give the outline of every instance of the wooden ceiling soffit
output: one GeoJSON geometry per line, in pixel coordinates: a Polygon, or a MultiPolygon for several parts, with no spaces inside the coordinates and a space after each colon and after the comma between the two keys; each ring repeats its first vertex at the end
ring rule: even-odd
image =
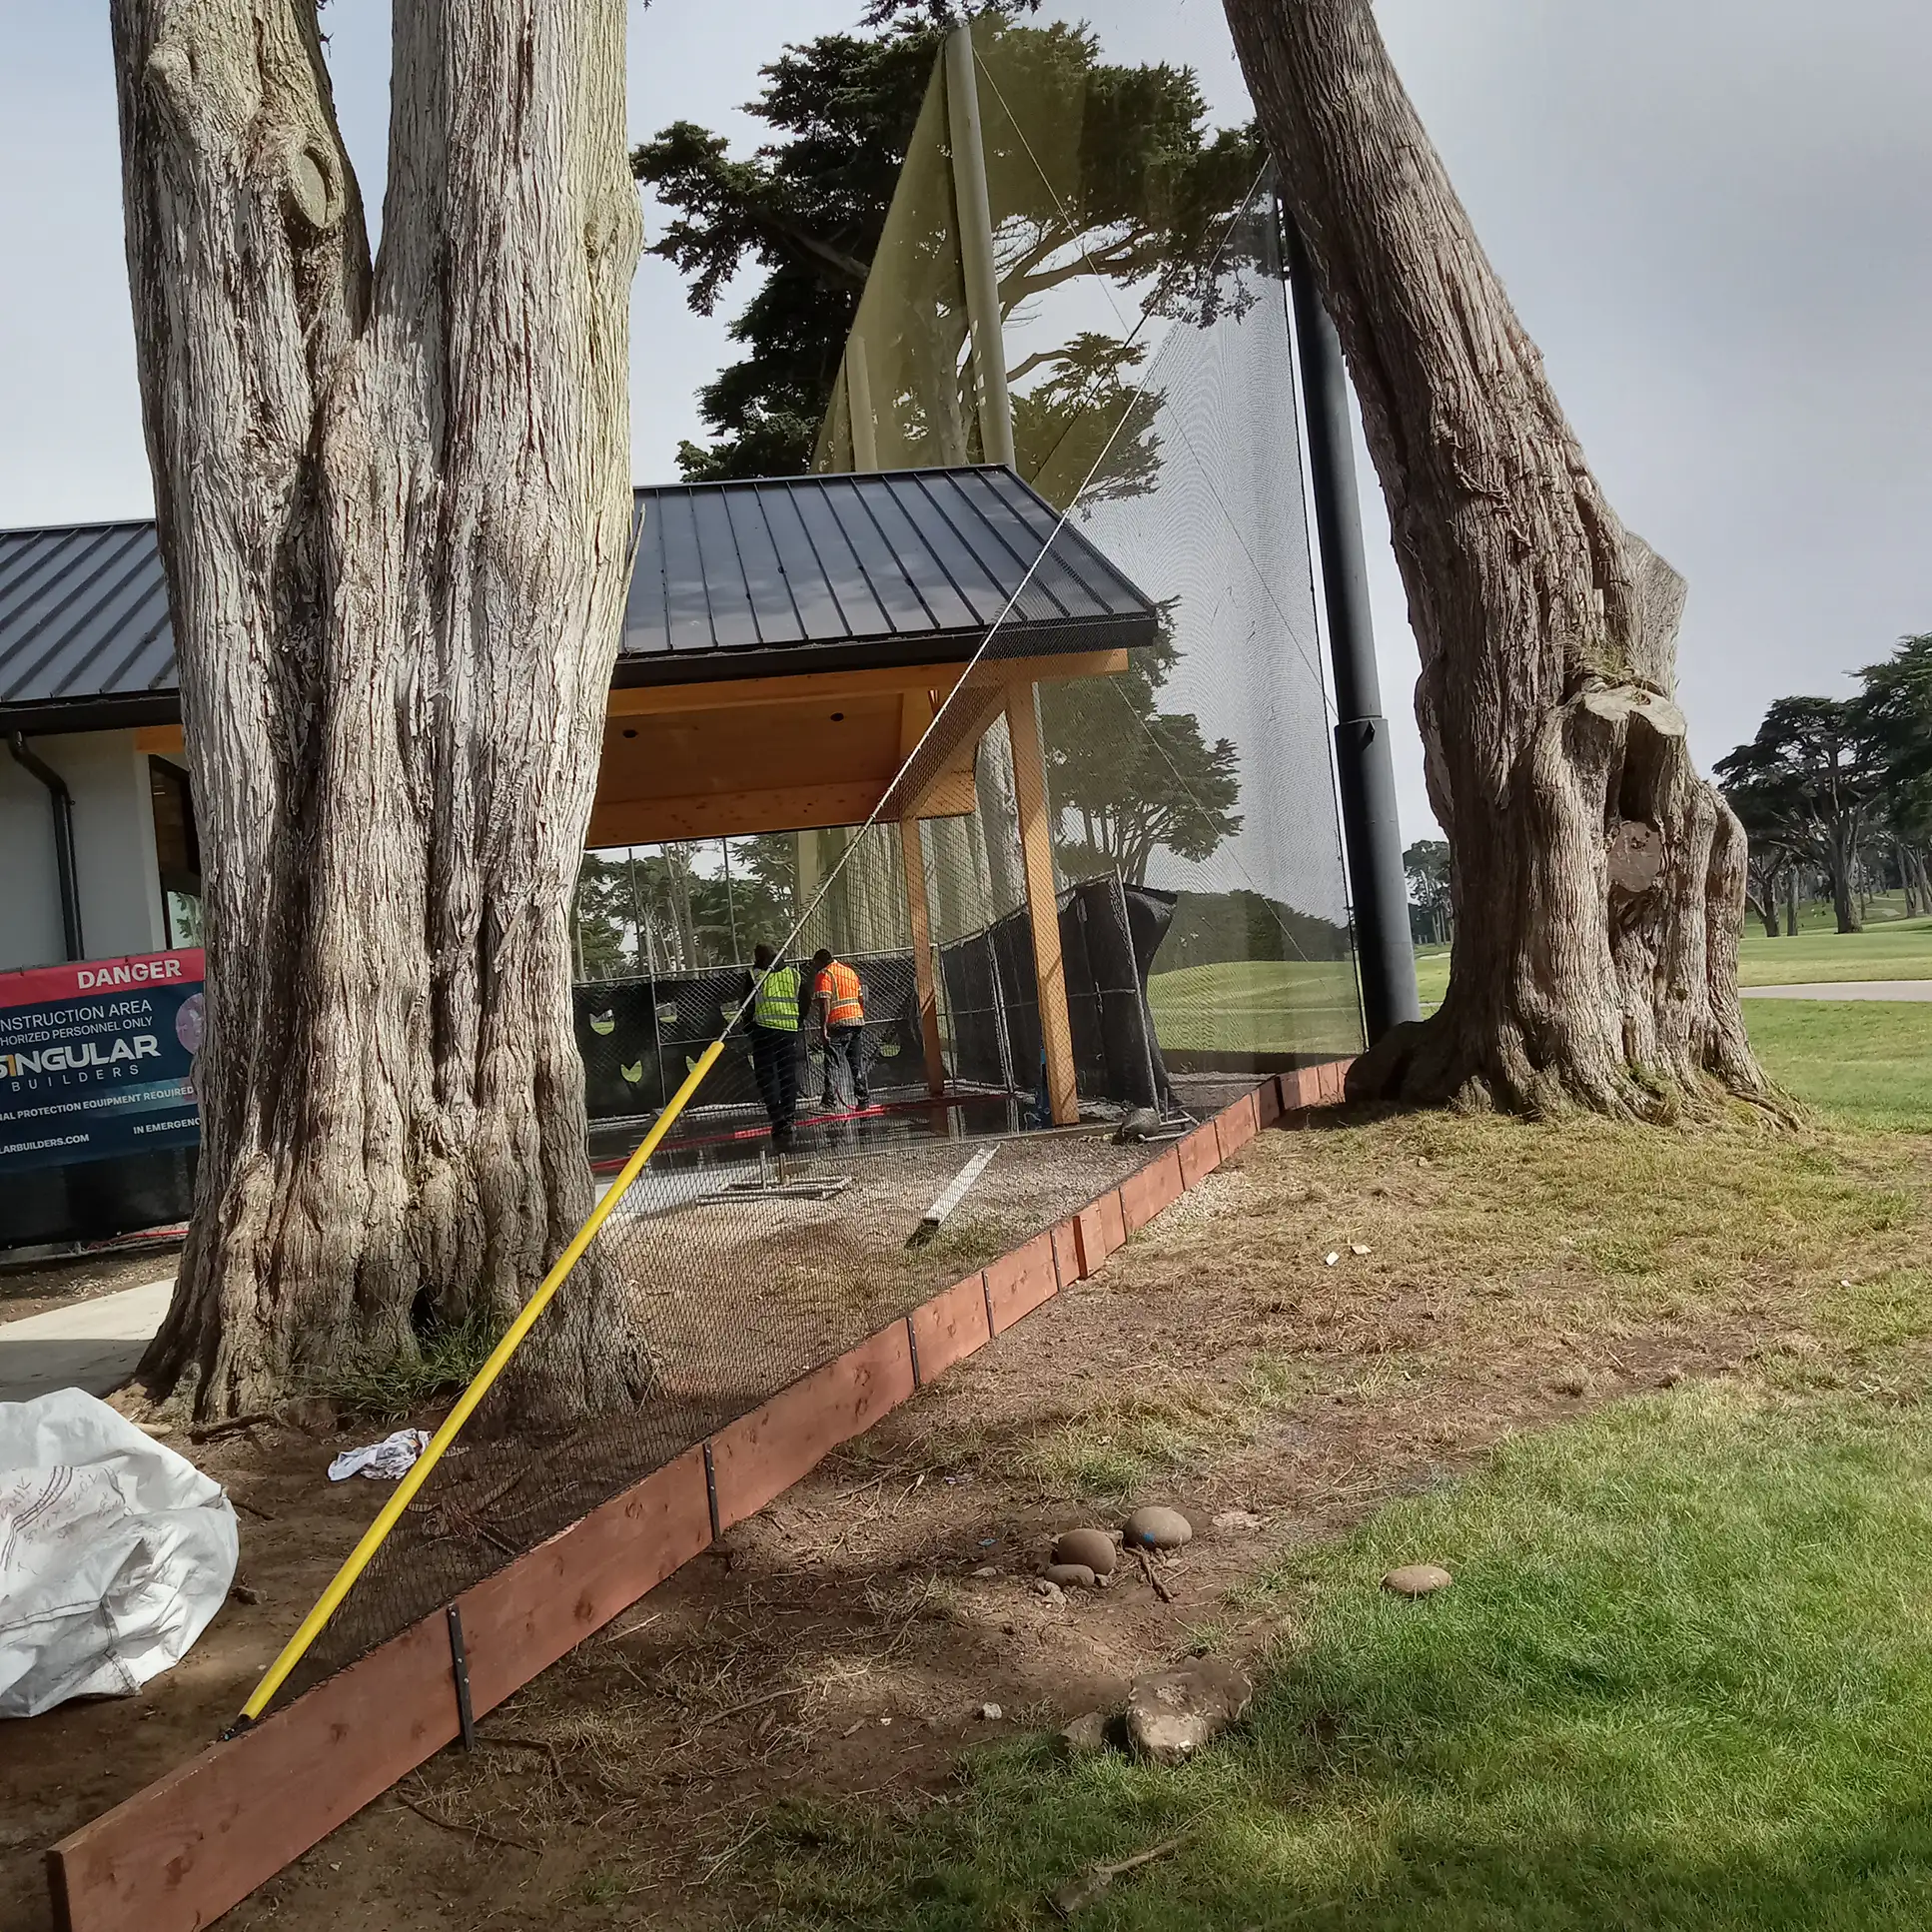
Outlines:
{"type": "MultiPolygon", "coordinates": [[[[861,824],[869,819],[884,798],[888,787],[874,778],[677,797],[599,800],[593,808],[586,844],[594,848],[861,824]]],[[[922,800],[918,817],[960,816],[973,811],[975,799],[971,767],[944,773],[922,800]]]]}

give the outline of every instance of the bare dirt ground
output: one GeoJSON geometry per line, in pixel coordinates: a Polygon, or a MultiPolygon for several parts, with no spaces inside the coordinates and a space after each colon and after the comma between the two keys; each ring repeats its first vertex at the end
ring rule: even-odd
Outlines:
{"type": "MultiPolygon", "coordinates": [[[[1739,1370],[1807,1385],[1872,1384],[1878,1344],[1928,1315],[1918,1270],[1932,1224],[1931,1148],[1911,1136],[1706,1134],[1412,1116],[1267,1135],[1107,1264],[907,1406],[484,1720],[478,1753],[445,1752],[237,1909],[227,1924],[301,1932],[481,1927],[742,1926],[760,1911],[760,1845],[786,1807],[811,1796],[903,1811],[946,1802],[961,1757],[984,1739],[1100,1707],[1134,1674],[1190,1649],[1252,1653],[1286,1633],[1264,1623],[1246,1584],[1296,1542],[1334,1533],[1394,1494],[1449,1478],[1500,1438],[1660,1382],[1739,1370]],[[1030,1587],[1053,1531],[1148,1499],[1177,1503],[1202,1533],[1155,1574],[1053,1604],[1030,1587]],[[1239,1507],[1260,1526],[1214,1530],[1213,1517],[1239,1507]]],[[[180,1759],[218,1730],[375,1502],[321,1482],[328,1445],[280,1432],[197,1451],[263,1517],[244,1513],[244,1578],[260,1601],[231,1604],[185,1666],[129,1702],[70,1709],[8,1728],[0,1775],[0,1923],[44,1928],[37,1849],[180,1759]]]]}
{"type": "Polygon", "coordinates": [[[180,1243],[172,1240],[133,1249],[0,1268],[0,1324],[98,1298],[171,1275],[179,1263],[180,1243]]]}

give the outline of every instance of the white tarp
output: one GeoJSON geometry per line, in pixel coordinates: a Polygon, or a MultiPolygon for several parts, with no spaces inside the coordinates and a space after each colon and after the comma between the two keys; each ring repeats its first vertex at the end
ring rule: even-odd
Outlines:
{"type": "Polygon", "coordinates": [[[20,1404],[0,1403],[0,1717],[33,1716],[75,1696],[127,1694],[183,1657],[225,1601],[240,1554],[236,1516],[219,1484],[103,1402],[69,1388],[20,1404]]]}

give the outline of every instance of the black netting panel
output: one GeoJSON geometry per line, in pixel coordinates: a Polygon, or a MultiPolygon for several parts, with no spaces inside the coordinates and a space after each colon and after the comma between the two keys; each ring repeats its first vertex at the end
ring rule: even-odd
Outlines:
{"type": "MultiPolygon", "coordinates": [[[[978,489],[990,509],[924,550],[900,532],[908,592],[930,607],[1021,575],[968,662],[936,666],[903,697],[902,760],[868,821],[594,855],[579,900],[577,1017],[598,1171],[607,1176],[721,1036],[723,1052],[328,1630],[307,1675],[361,1653],[810,1371],[1119,1184],[1150,1152],[1111,1133],[1127,1109],[1152,1109],[1175,1134],[1272,1068],[1358,1051],[1361,1029],[1333,783],[1278,220],[1270,187],[1233,181],[1193,219],[1108,235],[1140,190],[1087,179],[1086,104],[1047,32],[1009,23],[986,30],[978,67],[1017,468],[1039,497],[991,496],[987,472],[932,478],[936,505],[978,489]],[[751,950],[771,946],[804,992],[795,1026],[751,1026],[751,950]],[[1132,647],[1089,646],[1100,571],[1144,600],[1132,647]],[[907,1245],[929,1205],[989,1138],[999,1151],[936,1240],[907,1245]],[[813,955],[824,952],[829,994],[860,1009],[851,1028],[816,1026],[813,955]],[[1058,946],[1058,980],[1043,983],[1035,953],[1058,946]]],[[[959,460],[983,448],[942,76],[936,74],[819,449],[824,468],[959,460]]]]}

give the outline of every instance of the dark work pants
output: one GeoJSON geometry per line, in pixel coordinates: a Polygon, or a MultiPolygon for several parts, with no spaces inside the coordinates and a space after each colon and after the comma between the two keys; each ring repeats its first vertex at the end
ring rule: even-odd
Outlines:
{"type": "Polygon", "coordinates": [[[797,1032],[749,1025],[755,1079],[774,1134],[787,1135],[793,1126],[797,1102],[799,1036],[797,1032]]]}
{"type": "Polygon", "coordinates": [[[867,1105],[869,1098],[863,1063],[863,1025],[827,1027],[825,1037],[823,1105],[832,1106],[844,1098],[837,1091],[843,1083],[837,1077],[836,1068],[846,1068],[852,1095],[859,1106],[867,1105]]]}

